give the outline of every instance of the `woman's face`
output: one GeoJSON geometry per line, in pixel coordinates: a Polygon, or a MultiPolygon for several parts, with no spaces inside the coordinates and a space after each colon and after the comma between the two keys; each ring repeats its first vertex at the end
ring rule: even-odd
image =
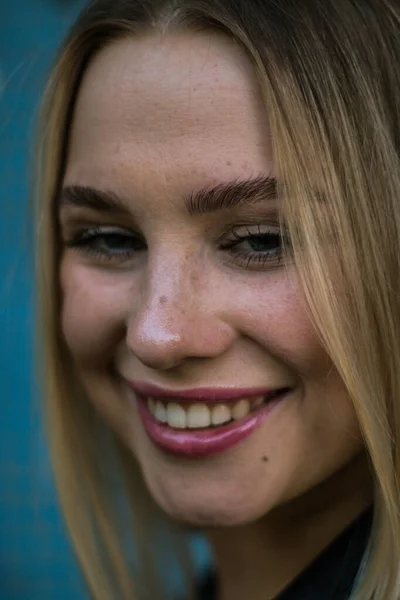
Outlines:
{"type": "Polygon", "coordinates": [[[234,43],[220,35],[184,33],[162,38],[155,35],[118,41],[103,49],[90,64],[80,89],[72,125],[60,210],[60,221],[64,248],[61,267],[63,333],[93,405],[135,455],[150,490],[159,504],[172,516],[199,525],[244,523],[256,518],[306,492],[348,464],[362,449],[357,420],[344,386],[313,332],[293,265],[281,255],[278,221],[280,206],[274,192],[275,169],[268,123],[250,61],[234,43]]]}

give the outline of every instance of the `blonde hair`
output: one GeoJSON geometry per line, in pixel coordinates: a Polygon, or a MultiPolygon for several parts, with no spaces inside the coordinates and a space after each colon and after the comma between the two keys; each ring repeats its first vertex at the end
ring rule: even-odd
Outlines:
{"type": "MultiPolygon", "coordinates": [[[[78,87],[89,60],[100,48],[118,38],[153,31],[165,32],[178,28],[221,30],[238,41],[254,62],[269,115],[285,223],[291,237],[293,254],[317,333],[345,383],[356,410],[370,460],[375,484],[374,525],[353,600],[398,600],[400,596],[400,522],[399,505],[400,401],[400,180],[399,157],[400,129],[400,10],[397,0],[272,0],[96,0],[82,13],[64,44],[47,88],[42,117],[38,191],[38,270],[41,316],[41,356],[54,469],[64,514],[92,594],[96,600],[164,598],[166,593],[152,562],[152,528],[161,520],[143,485],[136,464],[109,432],[104,433],[79,383],[61,333],[60,318],[62,300],[57,279],[60,247],[54,203],[60,186],[68,144],[68,131],[78,87]],[[128,549],[119,527],[119,509],[99,451],[121,466],[118,484],[130,499],[126,504],[132,511],[132,534],[138,545],[138,559],[130,566],[128,549]]],[[[175,550],[184,562],[185,540],[171,523],[169,527],[175,550]]],[[[185,564],[189,586],[193,580],[189,564],[185,564]]]]}

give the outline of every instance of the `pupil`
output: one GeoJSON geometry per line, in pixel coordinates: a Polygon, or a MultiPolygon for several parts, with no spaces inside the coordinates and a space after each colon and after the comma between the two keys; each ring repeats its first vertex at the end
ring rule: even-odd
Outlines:
{"type": "Polygon", "coordinates": [[[270,250],[275,249],[279,246],[280,242],[280,236],[277,234],[263,234],[261,235],[253,236],[249,239],[249,243],[252,249],[257,252],[264,252],[270,250]]]}
{"type": "Polygon", "coordinates": [[[113,234],[112,233],[99,237],[98,243],[109,250],[114,251],[133,250],[137,250],[141,249],[141,245],[139,241],[129,236],[122,235],[117,233],[113,234]]]}
{"type": "Polygon", "coordinates": [[[126,236],[122,236],[117,234],[109,234],[109,236],[107,236],[106,242],[108,246],[114,249],[124,248],[128,246],[129,246],[129,240],[126,236]]]}

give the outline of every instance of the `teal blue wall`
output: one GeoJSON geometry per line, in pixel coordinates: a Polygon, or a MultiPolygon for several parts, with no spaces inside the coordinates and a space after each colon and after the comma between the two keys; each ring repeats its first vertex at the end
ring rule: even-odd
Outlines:
{"type": "Polygon", "coordinates": [[[34,322],[31,239],[31,219],[28,208],[30,144],[36,111],[48,66],[61,37],[79,8],[79,1],[70,0],[0,0],[0,276],[0,366],[1,386],[0,419],[0,600],[86,600],[83,586],[69,549],[55,499],[45,445],[40,432],[38,414],[39,399],[34,387],[32,338],[34,322]]]}

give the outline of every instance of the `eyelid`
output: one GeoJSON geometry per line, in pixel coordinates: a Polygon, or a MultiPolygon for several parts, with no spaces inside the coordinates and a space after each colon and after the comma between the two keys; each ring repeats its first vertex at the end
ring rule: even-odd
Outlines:
{"type": "Polygon", "coordinates": [[[104,228],[114,228],[119,230],[121,229],[127,232],[136,234],[140,232],[140,229],[134,220],[131,221],[126,218],[115,216],[96,214],[90,210],[72,207],[59,212],[59,225],[62,231],[70,233],[85,229],[104,228]]]}
{"type": "Polygon", "coordinates": [[[285,237],[285,233],[280,226],[279,223],[270,224],[257,222],[253,224],[242,224],[231,227],[221,238],[222,245],[224,245],[223,239],[228,241],[226,242],[238,241],[243,240],[249,237],[272,234],[273,235],[281,235],[282,238],[285,237]]]}
{"type": "Polygon", "coordinates": [[[278,223],[274,224],[266,224],[258,223],[256,224],[249,224],[238,226],[232,228],[232,233],[237,234],[241,233],[244,236],[249,235],[247,236],[261,235],[273,232],[273,233],[277,233],[281,232],[281,228],[278,223]]]}
{"type": "Polygon", "coordinates": [[[83,223],[80,220],[79,223],[69,224],[63,228],[63,233],[64,241],[80,241],[88,240],[92,238],[104,235],[110,235],[114,234],[128,237],[133,236],[141,238],[139,233],[118,225],[102,225],[91,223],[83,223]]]}
{"type": "Polygon", "coordinates": [[[124,235],[128,236],[133,235],[133,232],[121,227],[115,226],[100,226],[96,225],[98,226],[88,227],[82,228],[81,235],[82,238],[91,237],[95,235],[100,235],[118,233],[116,234],[124,235]]]}

